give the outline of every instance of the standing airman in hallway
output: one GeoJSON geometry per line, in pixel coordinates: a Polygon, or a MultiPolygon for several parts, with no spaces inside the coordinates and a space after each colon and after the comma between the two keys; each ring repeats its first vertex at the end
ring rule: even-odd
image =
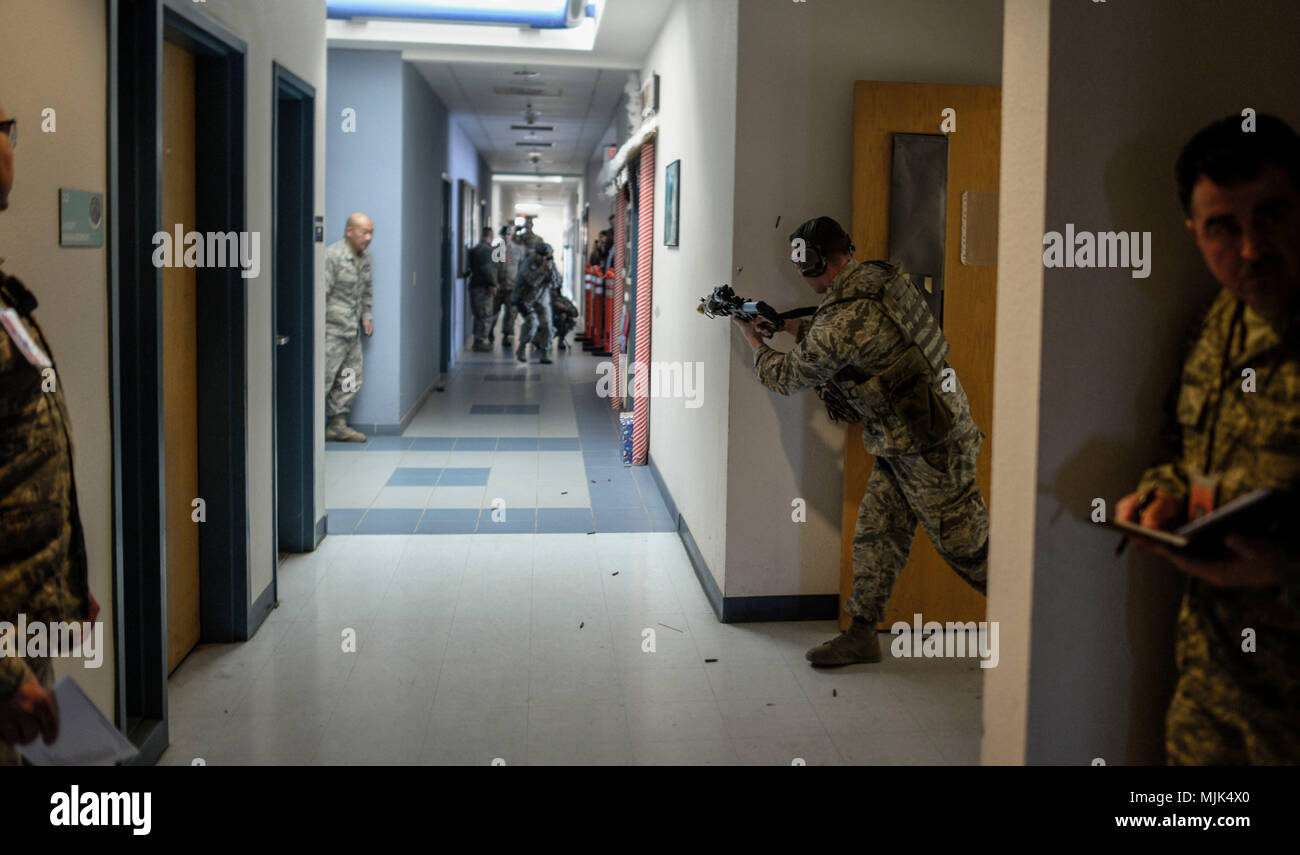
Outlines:
{"type": "Polygon", "coordinates": [[[326,312],[326,336],[327,440],[365,442],[367,436],[347,425],[347,419],[363,381],[362,365],[361,330],[368,337],[374,334],[372,307],[373,301],[372,258],[366,251],[373,238],[373,223],[367,215],[357,212],[348,217],[344,239],[328,246],[325,256],[326,312]]]}
{"type": "Polygon", "coordinates": [[[971,418],[966,394],[947,362],[948,343],[917,289],[896,265],[882,261],[860,263],[853,258],[851,238],[835,220],[823,216],[805,223],[791,235],[794,258],[805,280],[823,298],[812,317],[787,320],[783,330],[797,337],[795,348],[782,354],[763,341],[777,330],[765,322],[736,320],[755,352],[754,363],[759,382],[784,396],[804,388],[816,388],[834,421],[861,421],[864,446],[876,458],[860,507],[853,545],[853,594],[844,603],[853,625],[838,636],[806,653],[813,666],[836,666],[881,660],[876,626],[883,618],[893,584],[907,562],[918,521],[941,556],[970,586],[984,593],[987,573],[988,518],[985,503],[976,480],[976,462],[983,435],[971,418]]]}
{"type": "MultiPolygon", "coordinates": [[[[1119,502],[1116,518],[1167,529],[1261,487],[1293,495],[1300,491],[1300,136],[1277,117],[1259,113],[1254,129],[1245,131],[1241,115],[1232,115],[1199,131],[1184,148],[1175,167],[1186,224],[1220,290],[1204,318],[1198,337],[1184,363],[1175,413],[1176,438],[1168,460],[1144,472],[1137,491],[1119,502]]],[[[1276,536],[1227,535],[1228,555],[1218,560],[1200,560],[1134,541],[1136,548],[1157,552],[1188,577],[1177,620],[1175,655],[1178,679],[1166,716],[1166,758],[1171,765],[1300,764],[1300,543],[1292,530],[1276,536]]]]}
{"type": "Polygon", "coordinates": [[[468,253],[469,275],[468,288],[473,322],[474,341],[471,349],[478,352],[492,351],[489,339],[496,320],[493,303],[498,284],[496,278],[497,266],[493,259],[492,230],[489,226],[481,230],[480,240],[468,253]]]}
{"type": "MultiPolygon", "coordinates": [[[[54,670],[48,655],[15,656],[7,652],[20,648],[13,635],[20,613],[31,624],[97,620],[98,606],[89,590],[87,557],[74,477],[69,415],[50,347],[34,316],[38,301],[20,281],[0,271],[0,312],[4,322],[0,332],[0,431],[6,452],[0,456],[0,621],[8,626],[9,637],[0,640],[0,700],[0,766],[20,764],[15,746],[29,744],[40,736],[48,745],[58,738],[59,712],[52,693],[54,670]]],[[[6,211],[15,173],[13,145],[17,136],[16,121],[0,110],[0,211],[6,211]]]]}
{"type": "Polygon", "coordinates": [[[493,311],[494,318],[500,313],[502,317],[502,326],[503,346],[507,348],[512,346],[517,314],[511,297],[519,266],[525,252],[517,238],[513,227],[508,224],[501,227],[501,251],[497,265],[497,288],[494,294],[493,311]]]}

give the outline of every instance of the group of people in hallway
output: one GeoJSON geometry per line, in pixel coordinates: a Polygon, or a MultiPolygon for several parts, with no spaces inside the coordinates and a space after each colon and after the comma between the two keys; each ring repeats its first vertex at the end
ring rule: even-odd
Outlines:
{"type": "MultiPolygon", "coordinates": [[[[503,313],[503,346],[511,347],[517,315],[522,326],[516,356],[520,362],[527,362],[527,346],[532,343],[542,363],[552,364],[551,345],[557,340],[561,349],[567,348],[566,337],[576,324],[579,310],[561,291],[562,279],[555,264],[552,247],[533,232],[531,217],[521,233],[508,226],[501,227],[501,242],[492,245],[492,228],[484,227],[479,243],[470,250],[468,291],[474,322],[474,351],[490,351],[494,343],[496,318],[503,313]]],[[[326,437],[327,441],[366,442],[367,436],[347,423],[363,381],[362,335],[373,336],[373,259],[367,251],[374,234],[373,221],[365,214],[357,211],[347,218],[344,238],[327,247],[325,255],[326,313],[326,437]]]]}
{"type": "Polygon", "coordinates": [[[519,341],[515,352],[518,362],[528,362],[528,345],[532,345],[542,363],[550,365],[552,344],[567,350],[567,336],[577,323],[578,309],[562,292],[563,280],[556,263],[552,246],[533,231],[533,222],[530,216],[521,232],[508,225],[501,226],[499,243],[493,244],[491,227],[483,227],[479,243],[469,252],[469,293],[474,325],[472,350],[489,353],[494,347],[496,322],[503,309],[502,337],[504,348],[512,347],[517,316],[520,322],[519,341]]]}

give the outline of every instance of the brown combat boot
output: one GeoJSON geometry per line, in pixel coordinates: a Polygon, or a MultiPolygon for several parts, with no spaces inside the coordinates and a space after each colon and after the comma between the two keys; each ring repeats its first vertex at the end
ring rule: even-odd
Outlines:
{"type": "Polygon", "coordinates": [[[367,442],[367,437],[346,424],[346,415],[340,414],[331,418],[327,427],[326,434],[327,441],[367,442]]]}
{"type": "Polygon", "coordinates": [[[841,666],[862,663],[875,663],[881,661],[881,653],[876,629],[874,623],[855,617],[851,626],[835,638],[807,651],[806,659],[815,666],[841,666]]]}

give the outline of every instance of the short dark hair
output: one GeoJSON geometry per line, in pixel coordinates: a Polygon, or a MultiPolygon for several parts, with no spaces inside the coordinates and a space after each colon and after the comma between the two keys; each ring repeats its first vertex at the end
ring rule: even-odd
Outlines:
{"type": "Polygon", "coordinates": [[[1243,116],[1231,115],[1198,131],[1182,149],[1175,167],[1179,196],[1184,212],[1189,215],[1193,188],[1203,174],[1217,185],[1229,186],[1253,179],[1259,175],[1266,163],[1272,163],[1287,173],[1294,187],[1300,192],[1300,136],[1282,120],[1271,114],[1260,113],[1255,116],[1255,131],[1242,130],[1243,116]]]}
{"type": "Polygon", "coordinates": [[[489,226],[484,226],[481,231],[483,238],[489,238],[493,236],[493,229],[489,226]]]}
{"type": "Polygon", "coordinates": [[[801,237],[809,245],[817,247],[827,256],[838,255],[850,255],[853,250],[851,237],[836,220],[830,217],[822,216],[804,222],[790,237],[791,241],[801,237]]]}

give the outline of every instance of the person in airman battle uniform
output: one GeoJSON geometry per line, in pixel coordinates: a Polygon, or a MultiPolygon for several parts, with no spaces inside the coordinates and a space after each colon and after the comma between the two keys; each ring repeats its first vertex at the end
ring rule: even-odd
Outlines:
{"type": "Polygon", "coordinates": [[[495,325],[496,314],[493,310],[494,297],[497,290],[497,263],[493,260],[492,233],[491,227],[483,227],[480,242],[467,253],[470,272],[468,290],[472,315],[474,320],[473,329],[474,340],[472,348],[475,352],[491,351],[490,335],[495,325]]]}
{"type": "Polygon", "coordinates": [[[511,225],[502,225],[500,232],[503,252],[497,256],[503,260],[497,261],[497,286],[493,300],[493,317],[502,314],[502,324],[503,346],[508,348],[512,346],[517,317],[517,313],[511,298],[520,263],[525,252],[511,225]]]}
{"type": "Polygon", "coordinates": [[[365,435],[347,425],[347,417],[363,383],[362,365],[361,330],[368,337],[373,335],[373,315],[372,257],[366,251],[373,237],[373,222],[364,213],[354,213],[348,218],[344,238],[327,247],[325,257],[326,311],[326,336],[327,440],[365,442],[365,435]]]}
{"type": "MultiPolygon", "coordinates": [[[[87,560],[73,471],[69,416],[49,344],[34,317],[37,300],[20,281],[0,270],[0,469],[0,621],[14,627],[23,614],[28,622],[95,621],[99,608],[89,590],[87,560]]],[[[19,764],[14,746],[27,744],[41,736],[47,744],[57,739],[60,717],[51,693],[53,670],[49,657],[17,657],[6,652],[17,649],[16,638],[0,639],[0,704],[0,766],[19,764]]],[[[14,173],[13,147],[14,124],[0,108],[0,211],[7,209],[14,173]]]]}
{"type": "Polygon", "coordinates": [[[883,618],[893,584],[907,561],[918,520],[941,556],[970,585],[983,593],[987,579],[988,512],[976,480],[976,462],[983,435],[971,417],[965,392],[946,359],[949,346],[918,290],[896,265],[884,261],[856,262],[850,237],[834,219],[823,216],[804,223],[791,237],[795,260],[807,282],[823,299],[810,318],[788,319],[782,330],[796,336],[796,347],[782,354],[763,341],[775,331],[769,322],[737,320],[755,352],[754,363],[759,382],[784,396],[804,388],[815,388],[835,421],[861,421],[864,445],[876,458],[860,507],[853,543],[854,592],[844,605],[854,622],[846,632],[806,653],[810,663],[825,666],[880,661],[876,624],[883,618]]]}
{"type": "Polygon", "coordinates": [[[520,266],[512,298],[522,318],[516,357],[519,362],[527,362],[527,347],[531,342],[540,353],[540,363],[551,364],[550,348],[552,334],[551,287],[558,287],[559,279],[554,267],[552,249],[547,243],[536,243],[533,250],[520,266]]]}
{"type": "MultiPolygon", "coordinates": [[[[1182,151],[1175,169],[1187,224],[1211,273],[1222,286],[1183,365],[1175,412],[1174,449],[1169,461],[1145,471],[1136,491],[1119,502],[1116,518],[1166,529],[1261,487],[1292,496],[1300,487],[1300,137],[1278,118],[1259,113],[1254,130],[1244,130],[1242,116],[1230,116],[1198,132],[1182,151]]],[[[1292,520],[1287,536],[1227,535],[1227,557],[1216,560],[1193,559],[1134,539],[1135,547],[1160,554],[1189,577],[1178,615],[1175,653],[1178,681],[1166,715],[1166,756],[1170,765],[1300,763],[1300,556],[1292,520]]]]}
{"type": "Polygon", "coordinates": [[[580,310],[562,292],[558,281],[551,289],[551,304],[554,327],[554,337],[560,349],[567,350],[568,346],[566,338],[576,325],[580,310]]]}

